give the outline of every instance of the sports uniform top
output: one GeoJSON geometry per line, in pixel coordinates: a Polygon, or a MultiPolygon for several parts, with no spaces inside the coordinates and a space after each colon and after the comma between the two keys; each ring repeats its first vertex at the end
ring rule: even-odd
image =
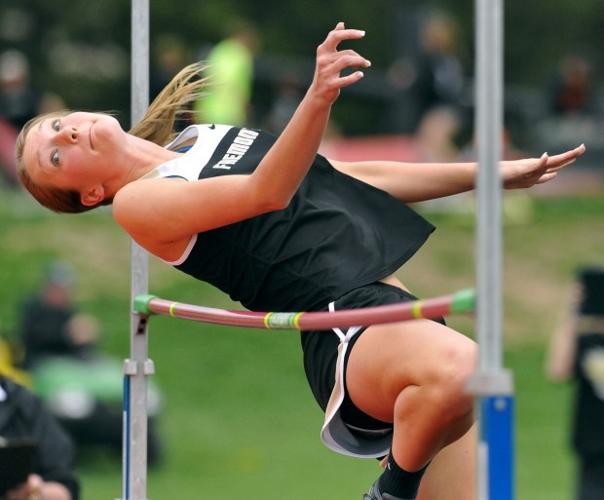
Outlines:
{"type": "MultiPolygon", "coordinates": [[[[337,171],[324,157],[317,155],[312,166],[287,207],[194,235],[180,258],[169,263],[185,273],[212,284],[249,309],[259,311],[297,311],[317,309],[352,289],[371,283],[391,274],[413,255],[434,229],[432,225],[408,207],[385,192],[337,171]]],[[[191,125],[166,147],[175,151],[195,139],[194,144],[182,155],[159,166],[154,173],[161,177],[179,177],[191,181],[223,175],[252,173],[275,141],[275,136],[258,130],[220,125],[191,125]]]]}

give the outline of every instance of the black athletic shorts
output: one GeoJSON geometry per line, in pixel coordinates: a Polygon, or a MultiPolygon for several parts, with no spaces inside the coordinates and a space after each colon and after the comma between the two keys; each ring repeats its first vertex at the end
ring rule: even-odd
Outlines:
{"type": "MultiPolygon", "coordinates": [[[[314,397],[324,412],[334,387],[337,353],[338,346],[340,342],[339,338],[332,330],[326,331],[302,331],[301,339],[304,356],[304,367],[314,397]]],[[[397,287],[380,282],[376,282],[371,284],[352,290],[335,301],[335,310],[362,308],[367,307],[405,302],[415,300],[415,296],[397,287]]],[[[355,428],[373,430],[388,428],[391,424],[377,420],[358,409],[351,401],[346,389],[344,399],[340,408],[342,420],[347,424],[355,428]]],[[[345,382],[345,373],[349,356],[355,343],[366,328],[362,328],[350,341],[345,357],[344,366],[344,384],[345,382]]],[[[444,319],[440,318],[436,320],[444,325],[444,319]]],[[[326,305],[322,310],[328,310],[326,305]]]]}

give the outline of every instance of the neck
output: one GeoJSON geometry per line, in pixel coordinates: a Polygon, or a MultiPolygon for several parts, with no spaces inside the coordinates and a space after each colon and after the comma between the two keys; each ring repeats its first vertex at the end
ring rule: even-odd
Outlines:
{"type": "Polygon", "coordinates": [[[120,161],[128,167],[120,171],[119,175],[113,180],[108,182],[105,188],[107,193],[112,196],[120,189],[127,184],[141,178],[153,170],[160,165],[179,156],[179,153],[169,150],[150,141],[133,136],[128,134],[128,146],[124,153],[124,158],[120,161]]]}

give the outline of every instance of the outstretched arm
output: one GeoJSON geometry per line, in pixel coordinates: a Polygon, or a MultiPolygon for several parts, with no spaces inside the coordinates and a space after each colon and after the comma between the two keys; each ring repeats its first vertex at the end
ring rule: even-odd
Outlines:
{"type": "MultiPolygon", "coordinates": [[[[354,162],[343,162],[330,160],[334,167],[344,173],[381,189],[404,202],[418,202],[448,196],[474,189],[477,169],[477,163],[427,163],[423,164],[380,161],[354,162]]],[[[585,146],[582,145],[574,149],[554,156],[543,155],[539,158],[535,158],[501,162],[500,171],[504,189],[525,188],[552,180],[559,170],[571,164],[585,152],[585,146]]]]}
{"type": "Polygon", "coordinates": [[[251,175],[231,175],[214,177],[193,182],[159,179],[146,179],[131,183],[118,192],[113,203],[114,217],[136,241],[153,253],[161,255],[161,246],[190,238],[193,234],[234,223],[260,214],[285,207],[295,193],[315,158],[331,109],[341,89],[359,81],[363,75],[361,71],[355,71],[344,77],[340,73],[347,68],[369,67],[369,61],[352,50],[337,50],[342,41],[363,38],[364,31],[344,28],[344,23],[338,23],[316,50],[316,67],[313,80],[304,98],[285,129],[251,175]],[[156,230],[162,226],[161,234],[156,230]]]}

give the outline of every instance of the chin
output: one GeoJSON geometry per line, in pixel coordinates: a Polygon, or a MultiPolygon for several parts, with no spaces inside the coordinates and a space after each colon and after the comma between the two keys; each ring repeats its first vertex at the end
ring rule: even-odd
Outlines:
{"type": "Polygon", "coordinates": [[[108,114],[103,113],[99,113],[96,115],[95,126],[100,125],[119,130],[123,132],[121,125],[117,119],[113,116],[108,114]]]}
{"type": "Polygon", "coordinates": [[[99,114],[98,117],[93,124],[94,137],[99,145],[108,143],[117,145],[117,143],[123,141],[126,133],[122,128],[118,120],[111,115],[99,114]]]}

